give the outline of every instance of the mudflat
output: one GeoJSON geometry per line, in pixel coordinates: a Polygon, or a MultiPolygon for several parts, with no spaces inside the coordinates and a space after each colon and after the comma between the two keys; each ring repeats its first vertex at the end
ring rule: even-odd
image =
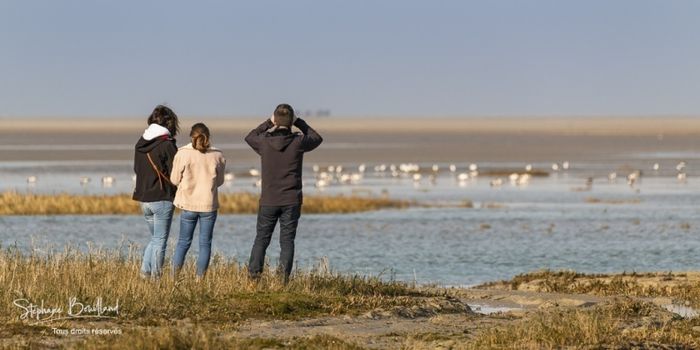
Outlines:
{"type": "MultiPolygon", "coordinates": [[[[419,118],[373,118],[328,117],[306,119],[324,138],[324,146],[307,155],[307,161],[322,163],[475,162],[544,162],[568,160],[573,161],[624,159],[632,154],[653,154],[692,153],[700,150],[700,118],[688,117],[567,117],[419,118]]],[[[131,160],[132,147],[146,126],[142,118],[0,118],[0,161],[85,160],[131,160]]],[[[262,122],[262,118],[183,118],[177,144],[185,145],[189,126],[198,121],[206,122],[212,131],[214,144],[225,151],[227,158],[242,163],[255,163],[258,157],[246,147],[243,139],[247,132],[262,122]]]]}

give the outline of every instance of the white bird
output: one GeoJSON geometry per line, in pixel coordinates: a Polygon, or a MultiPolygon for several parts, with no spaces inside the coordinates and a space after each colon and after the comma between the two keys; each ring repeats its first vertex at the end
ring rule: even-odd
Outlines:
{"type": "Polygon", "coordinates": [[[365,164],[361,164],[358,166],[358,170],[360,173],[364,173],[366,170],[366,166],[365,164]]]}
{"type": "Polygon", "coordinates": [[[687,177],[686,173],[678,173],[677,178],[679,182],[684,183],[686,182],[687,178],[687,177]]]}
{"type": "Polygon", "coordinates": [[[555,163],[553,163],[551,167],[553,171],[559,171],[559,164],[555,163]]]}
{"type": "Polygon", "coordinates": [[[262,179],[259,179],[255,181],[253,185],[254,187],[258,187],[258,188],[262,186],[262,179]]]}
{"type": "Polygon", "coordinates": [[[314,173],[318,173],[320,170],[320,169],[319,165],[315,164],[312,167],[312,169],[314,173]]]}
{"type": "Polygon", "coordinates": [[[465,181],[469,179],[469,175],[466,173],[460,173],[457,178],[458,178],[459,181],[465,181]]]}
{"type": "Polygon", "coordinates": [[[342,174],[340,177],[339,181],[344,184],[346,184],[350,183],[352,178],[350,174],[342,174]]]}
{"type": "Polygon", "coordinates": [[[343,169],[342,165],[338,165],[337,167],[336,165],[336,173],[342,173],[343,169]]]}
{"type": "Polygon", "coordinates": [[[81,177],[80,180],[80,184],[84,186],[91,182],[91,179],[88,177],[81,177]]]}
{"type": "Polygon", "coordinates": [[[473,163],[469,165],[469,170],[473,172],[478,170],[478,165],[473,163]]]}
{"type": "Polygon", "coordinates": [[[102,178],[102,184],[107,187],[109,187],[113,185],[115,181],[115,178],[111,176],[105,176],[103,177],[102,178]]]}
{"type": "Polygon", "coordinates": [[[358,183],[362,180],[362,176],[363,177],[361,173],[354,173],[352,174],[351,175],[351,182],[354,183],[358,183]]]}
{"type": "Polygon", "coordinates": [[[328,182],[324,179],[320,179],[316,181],[315,186],[317,188],[322,189],[328,186],[328,182]]]}
{"type": "Polygon", "coordinates": [[[638,171],[634,171],[627,176],[628,184],[628,185],[633,186],[639,180],[641,173],[638,171]]]}
{"type": "Polygon", "coordinates": [[[224,178],[225,181],[227,182],[231,182],[235,179],[235,175],[232,173],[225,173],[224,178]]]}
{"type": "Polygon", "coordinates": [[[654,171],[658,171],[660,169],[660,165],[657,163],[655,163],[652,168],[653,168],[654,171]]]}
{"type": "Polygon", "coordinates": [[[454,172],[458,169],[457,168],[455,164],[450,164],[449,168],[451,172],[455,173],[454,172]]]}
{"type": "Polygon", "coordinates": [[[413,179],[413,181],[417,182],[421,180],[422,176],[420,173],[414,173],[412,177],[413,179]]]}
{"type": "Polygon", "coordinates": [[[332,166],[328,166],[327,170],[329,171],[327,172],[334,173],[335,171],[335,166],[331,165],[332,166]]]}
{"type": "Polygon", "coordinates": [[[38,179],[37,176],[31,175],[33,176],[28,176],[26,180],[28,184],[33,184],[37,183],[38,179]]]}
{"type": "Polygon", "coordinates": [[[611,182],[615,182],[617,177],[617,173],[615,172],[610,172],[608,176],[608,180],[611,182]]]}
{"type": "Polygon", "coordinates": [[[433,164],[432,169],[432,171],[437,173],[439,170],[439,166],[437,164],[433,164]]]}
{"type": "Polygon", "coordinates": [[[528,172],[532,171],[533,167],[531,164],[527,164],[525,167],[526,172],[528,172]]]}
{"type": "Polygon", "coordinates": [[[676,170],[680,172],[686,167],[686,162],[682,161],[676,166],[676,170]]]}
{"type": "Polygon", "coordinates": [[[564,161],[562,164],[562,169],[564,170],[568,170],[570,165],[568,161],[564,161]]]}
{"type": "Polygon", "coordinates": [[[500,178],[498,178],[491,181],[490,182],[490,186],[493,187],[499,187],[503,184],[503,180],[500,178]]]}
{"type": "Polygon", "coordinates": [[[509,179],[511,183],[516,183],[520,175],[516,173],[513,173],[509,175],[509,179]]]}
{"type": "Polygon", "coordinates": [[[261,176],[260,175],[260,171],[258,169],[254,168],[250,168],[249,171],[250,176],[255,177],[261,176]]]}
{"type": "Polygon", "coordinates": [[[531,178],[531,175],[529,174],[523,174],[519,176],[517,184],[520,186],[523,186],[528,184],[531,178]]]}

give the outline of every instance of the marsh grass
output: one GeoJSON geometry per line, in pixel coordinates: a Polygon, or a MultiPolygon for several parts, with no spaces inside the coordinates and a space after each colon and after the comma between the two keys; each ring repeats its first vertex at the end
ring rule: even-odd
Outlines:
{"type": "Polygon", "coordinates": [[[119,336],[117,344],[109,339],[91,339],[72,344],[68,347],[88,350],[111,349],[119,350],[124,349],[195,349],[199,350],[230,349],[262,350],[267,349],[314,350],[360,350],[364,348],[331,336],[324,335],[286,340],[262,338],[244,339],[227,338],[219,336],[210,329],[200,326],[189,328],[159,328],[135,331],[127,335],[119,336]]]}
{"type": "MultiPolygon", "coordinates": [[[[132,215],[141,213],[139,203],[133,200],[129,194],[105,195],[41,194],[5,192],[0,195],[0,215],[132,215]]],[[[393,208],[405,208],[415,204],[407,201],[361,196],[349,196],[338,195],[334,196],[310,196],[304,197],[303,213],[351,213],[393,208]]],[[[220,194],[220,214],[253,214],[257,212],[259,196],[255,193],[235,193],[220,194]]]]}
{"type": "Polygon", "coordinates": [[[66,306],[70,297],[74,297],[84,303],[93,305],[101,297],[105,305],[114,305],[118,300],[120,308],[116,321],[128,321],[144,325],[157,325],[180,319],[189,319],[195,322],[215,322],[219,324],[232,324],[245,319],[295,319],[303,317],[322,315],[357,314],[373,309],[416,305],[427,293],[418,291],[403,283],[383,280],[377,277],[346,276],[334,273],[296,270],[287,286],[275,273],[266,272],[258,282],[249,281],[246,269],[235,261],[226,260],[215,255],[205,278],[196,280],[193,261],[189,260],[179,277],[170,276],[166,261],[166,273],[158,280],[140,278],[140,252],[131,247],[122,250],[92,250],[86,253],[70,248],[41,255],[25,254],[14,248],[6,248],[0,254],[0,318],[6,324],[17,323],[22,310],[12,303],[17,299],[25,299],[35,304],[43,302],[47,306],[66,306]]]}
{"type": "Polygon", "coordinates": [[[616,300],[593,308],[581,309],[574,308],[541,310],[513,323],[484,330],[475,336],[464,348],[473,349],[495,348],[540,349],[550,349],[573,348],[577,349],[606,348],[625,349],[634,348],[645,349],[649,348],[690,349],[700,348],[700,337],[692,328],[700,324],[698,319],[680,319],[652,304],[627,298],[616,300]]]}
{"type": "Polygon", "coordinates": [[[686,302],[695,307],[700,307],[700,281],[685,280],[686,274],[680,273],[626,273],[613,275],[603,274],[586,274],[573,271],[556,271],[544,270],[518,275],[509,281],[484,284],[480,288],[489,288],[506,285],[510,290],[528,289],[541,292],[583,294],[606,296],[662,297],[667,297],[686,302]]]}

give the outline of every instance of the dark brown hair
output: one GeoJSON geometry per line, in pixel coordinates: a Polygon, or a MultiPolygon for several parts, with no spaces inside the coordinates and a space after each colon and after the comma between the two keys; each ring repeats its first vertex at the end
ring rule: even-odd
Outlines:
{"type": "Polygon", "coordinates": [[[279,105],[274,109],[275,124],[283,126],[289,127],[293,126],[295,114],[293,108],[288,104],[284,103],[279,105]]]}
{"type": "Polygon", "coordinates": [[[177,115],[169,107],[162,105],[157,105],[154,109],[147,121],[148,124],[157,124],[164,127],[168,129],[171,135],[172,136],[176,136],[179,131],[179,121],[177,115]]]}
{"type": "Polygon", "coordinates": [[[206,153],[211,146],[210,141],[210,132],[208,128],[205,124],[201,123],[197,123],[192,126],[190,134],[192,141],[193,148],[194,148],[202,153],[206,153]]]}

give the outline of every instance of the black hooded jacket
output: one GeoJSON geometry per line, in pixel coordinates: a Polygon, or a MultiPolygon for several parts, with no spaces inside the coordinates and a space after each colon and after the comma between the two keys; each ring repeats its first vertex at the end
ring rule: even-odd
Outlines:
{"type": "Polygon", "coordinates": [[[262,192],[259,205],[266,206],[282,206],[298,204],[302,204],[303,200],[302,189],[302,179],[303,155],[319,146],[322,142],[322,137],[301,119],[297,119],[294,125],[301,130],[302,134],[292,133],[289,129],[281,128],[270,132],[266,132],[275,125],[268,119],[248,134],[245,140],[261,157],[262,192]]]}
{"type": "Polygon", "coordinates": [[[149,153],[151,158],[161,172],[169,178],[174,157],[177,152],[176,140],[168,136],[160,136],[151,140],[147,140],[141,137],[135,145],[134,166],[134,170],[136,174],[136,183],[132,199],[142,202],[173,201],[177,188],[164,179],[159,177],[147,157],[149,153]]]}

